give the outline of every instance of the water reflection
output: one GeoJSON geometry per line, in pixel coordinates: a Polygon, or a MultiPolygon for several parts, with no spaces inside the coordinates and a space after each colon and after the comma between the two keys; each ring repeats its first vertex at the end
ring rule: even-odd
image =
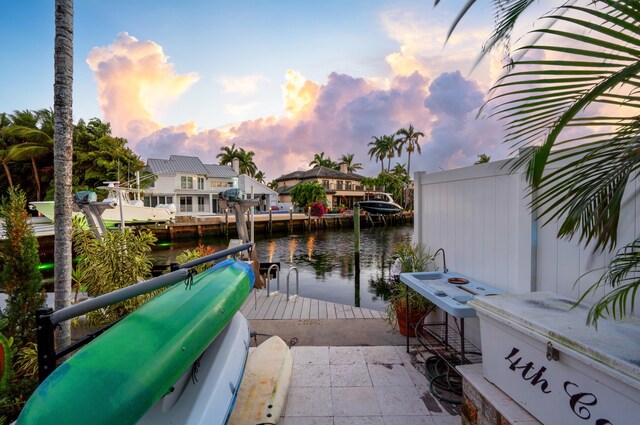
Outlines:
{"type": "MultiPolygon", "coordinates": [[[[292,265],[299,269],[300,295],[338,303],[353,305],[380,310],[384,309],[387,290],[384,285],[392,259],[393,248],[399,243],[411,241],[413,228],[409,226],[361,229],[361,249],[359,267],[355,260],[353,229],[329,229],[289,235],[281,235],[268,238],[256,235],[256,242],[258,255],[262,262],[280,262],[284,277],[292,265]]],[[[170,248],[153,252],[157,262],[169,263],[171,255],[177,256],[182,249],[195,247],[198,241],[188,243],[173,244],[170,248]]],[[[201,241],[222,248],[226,247],[226,241],[201,241]]]]}

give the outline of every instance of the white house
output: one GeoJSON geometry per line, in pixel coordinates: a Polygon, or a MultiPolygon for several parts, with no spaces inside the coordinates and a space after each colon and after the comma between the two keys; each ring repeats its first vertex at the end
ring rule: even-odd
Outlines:
{"type": "Polygon", "coordinates": [[[247,198],[264,196],[266,200],[263,209],[268,210],[269,207],[277,204],[277,193],[254,179],[238,172],[237,161],[234,161],[234,167],[225,166],[216,164],[203,164],[199,157],[171,155],[169,159],[161,159],[149,158],[147,162],[147,170],[155,175],[153,182],[145,191],[144,202],[145,206],[175,203],[177,210],[176,216],[194,216],[215,214],[224,212],[224,206],[220,203],[219,194],[230,188],[238,188],[244,191],[247,198]]]}
{"type": "Polygon", "coordinates": [[[174,203],[177,209],[176,215],[187,215],[192,216],[213,214],[222,212],[219,207],[219,194],[230,188],[238,188],[239,175],[232,167],[213,164],[203,164],[198,157],[171,155],[169,159],[161,159],[149,158],[147,162],[147,170],[156,176],[152,184],[145,191],[144,204],[147,206],[174,203]]]}

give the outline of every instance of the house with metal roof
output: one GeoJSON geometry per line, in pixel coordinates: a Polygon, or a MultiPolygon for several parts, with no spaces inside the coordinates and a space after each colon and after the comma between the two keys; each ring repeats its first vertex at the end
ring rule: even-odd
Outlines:
{"type": "Polygon", "coordinates": [[[327,203],[329,208],[336,208],[341,205],[343,205],[348,208],[352,208],[355,203],[364,199],[365,195],[365,187],[359,183],[364,176],[347,172],[345,164],[341,164],[341,170],[336,170],[322,166],[318,166],[306,171],[297,171],[287,174],[275,179],[278,185],[275,190],[279,193],[279,203],[291,203],[290,191],[297,185],[303,182],[317,182],[323,186],[327,194],[327,203]]]}
{"type": "Polygon", "coordinates": [[[232,167],[216,164],[205,164],[197,157],[177,155],[172,155],[167,159],[148,158],[146,169],[155,176],[153,182],[145,191],[144,202],[146,206],[175,203],[178,216],[198,216],[224,213],[225,204],[220,202],[220,193],[230,188],[238,188],[244,191],[247,197],[265,197],[266,201],[262,209],[266,210],[277,203],[277,193],[248,176],[239,173],[237,167],[232,167]]]}

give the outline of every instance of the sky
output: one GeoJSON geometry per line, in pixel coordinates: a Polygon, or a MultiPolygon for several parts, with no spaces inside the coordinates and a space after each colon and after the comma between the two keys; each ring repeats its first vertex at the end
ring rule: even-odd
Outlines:
{"type": "MultiPolygon", "coordinates": [[[[83,0],[75,2],[74,56],[74,121],[96,117],[111,123],[113,136],[128,138],[128,145],[142,158],[167,158],[173,154],[197,156],[205,163],[216,163],[220,147],[234,145],[256,152],[254,160],[270,181],[285,173],[307,169],[316,152],[337,160],[342,154],[355,153],[355,161],[364,164],[363,175],[373,176],[380,171],[380,164],[369,158],[367,144],[375,137],[393,133],[410,124],[426,135],[420,142],[422,154],[411,157],[411,171],[435,171],[470,165],[484,152],[494,160],[507,157],[509,148],[501,143],[501,125],[489,119],[475,119],[492,81],[500,74],[500,55],[491,55],[472,71],[472,65],[494,24],[487,1],[479,1],[446,44],[446,32],[465,0],[448,0],[433,8],[432,0],[307,0],[237,1],[197,0],[181,2],[161,0],[113,1],[83,0]]],[[[51,0],[0,0],[5,17],[0,33],[3,46],[0,58],[0,112],[51,107],[53,103],[53,52],[54,12],[51,0]]],[[[407,163],[406,154],[391,163],[407,163]]]]}

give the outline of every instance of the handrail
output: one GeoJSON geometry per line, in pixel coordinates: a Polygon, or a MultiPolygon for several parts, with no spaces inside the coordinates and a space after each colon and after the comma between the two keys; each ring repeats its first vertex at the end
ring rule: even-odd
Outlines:
{"type": "Polygon", "coordinates": [[[50,319],[54,325],[89,312],[124,301],[133,297],[145,294],[164,287],[172,285],[185,279],[189,274],[188,269],[195,266],[229,256],[246,250],[252,247],[252,243],[247,243],[238,246],[214,253],[204,257],[179,265],[178,269],[167,274],[163,275],[108,293],[56,311],[51,314],[50,319]]]}
{"type": "Polygon", "coordinates": [[[267,292],[266,296],[269,297],[270,295],[270,288],[271,274],[271,270],[276,267],[277,283],[277,290],[279,293],[280,279],[280,268],[277,264],[273,264],[268,268],[267,275],[267,287],[266,285],[267,292]]]}
{"type": "Polygon", "coordinates": [[[294,266],[289,269],[289,271],[287,275],[287,301],[291,300],[290,299],[289,292],[290,294],[289,287],[289,278],[292,271],[296,271],[296,297],[299,293],[299,275],[297,267],[294,266]]]}
{"type": "Polygon", "coordinates": [[[185,269],[189,268],[208,262],[229,256],[252,248],[254,244],[252,243],[245,243],[240,245],[220,251],[211,254],[182,264],[178,266],[178,269],[185,269]]]}
{"type": "Polygon", "coordinates": [[[132,285],[82,302],[59,310],[54,312],[50,315],[50,320],[54,325],[95,310],[124,301],[133,297],[148,293],[166,286],[172,285],[185,279],[190,273],[186,270],[178,270],[168,274],[159,276],[146,281],[140,282],[132,285]]]}

